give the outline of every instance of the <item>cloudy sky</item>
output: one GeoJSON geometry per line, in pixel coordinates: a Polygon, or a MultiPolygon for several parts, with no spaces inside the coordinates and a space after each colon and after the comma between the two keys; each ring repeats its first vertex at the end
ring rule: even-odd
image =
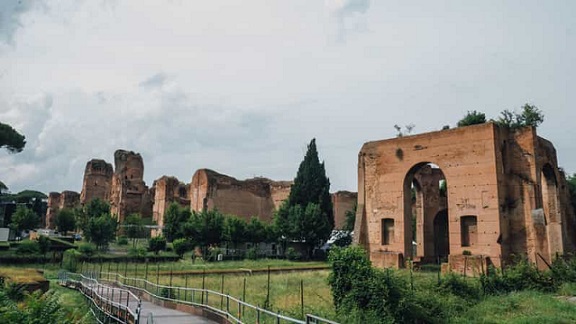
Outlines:
{"type": "Polygon", "coordinates": [[[356,155],[365,141],[395,137],[394,125],[416,124],[415,133],[439,130],[445,125],[453,126],[469,110],[481,110],[494,119],[504,109],[516,109],[529,102],[541,108],[546,118],[538,133],[556,144],[561,165],[569,172],[576,172],[575,124],[576,116],[576,1],[512,1],[264,0],[222,1],[62,0],[58,1],[2,0],[0,4],[0,121],[10,124],[27,137],[27,146],[20,155],[0,151],[0,177],[14,193],[27,188],[43,191],[81,190],[83,170],[87,161],[97,157],[112,162],[114,150],[121,148],[142,153],[145,165],[145,180],[149,185],[162,175],[173,175],[188,183],[197,168],[209,168],[242,179],[260,175],[278,180],[293,179],[310,139],[316,137],[321,158],[325,161],[333,190],[356,190],[356,155]]]}

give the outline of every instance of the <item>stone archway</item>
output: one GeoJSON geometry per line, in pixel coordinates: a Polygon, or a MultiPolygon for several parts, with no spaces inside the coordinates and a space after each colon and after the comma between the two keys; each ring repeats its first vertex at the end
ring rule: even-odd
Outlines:
{"type": "Polygon", "coordinates": [[[404,255],[423,262],[436,262],[439,257],[445,258],[449,253],[448,224],[446,178],[438,165],[428,162],[423,162],[417,164],[410,169],[406,175],[404,181],[404,255]],[[441,231],[442,241],[438,247],[436,241],[439,236],[436,229],[436,220],[440,211],[444,211],[444,215],[437,219],[442,220],[439,224],[441,231]]]}

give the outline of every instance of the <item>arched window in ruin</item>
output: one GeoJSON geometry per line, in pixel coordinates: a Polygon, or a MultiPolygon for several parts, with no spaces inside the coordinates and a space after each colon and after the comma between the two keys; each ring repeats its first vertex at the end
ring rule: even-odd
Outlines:
{"type": "Polygon", "coordinates": [[[179,190],[179,197],[186,198],[187,196],[187,191],[185,187],[180,187],[179,190]]]}
{"type": "Polygon", "coordinates": [[[383,218],[381,221],[381,233],[382,245],[389,245],[394,242],[394,219],[390,218],[383,218]]]}
{"type": "Polygon", "coordinates": [[[461,247],[468,247],[476,245],[477,243],[478,232],[477,227],[477,216],[469,215],[460,217],[461,235],[461,247]]]}

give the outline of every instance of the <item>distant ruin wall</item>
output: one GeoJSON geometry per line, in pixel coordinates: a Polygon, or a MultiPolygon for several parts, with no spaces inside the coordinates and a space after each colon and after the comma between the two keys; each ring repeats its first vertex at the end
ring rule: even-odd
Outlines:
{"type": "Polygon", "coordinates": [[[357,193],[353,192],[343,191],[339,191],[331,195],[332,199],[334,215],[335,223],[335,229],[343,229],[346,219],[346,212],[352,212],[357,202],[357,193]]]}
{"type": "Polygon", "coordinates": [[[96,198],[106,201],[108,201],[110,195],[113,172],[113,168],[111,164],[99,159],[92,159],[87,164],[85,169],[81,194],[80,199],[80,203],[85,204],[96,198]]]}
{"type": "Polygon", "coordinates": [[[224,214],[230,214],[238,216],[248,220],[253,216],[257,217],[261,220],[267,222],[271,222],[274,211],[288,195],[290,190],[289,182],[278,182],[263,178],[257,178],[241,181],[208,169],[201,169],[196,171],[192,178],[190,186],[190,208],[195,211],[216,209],[224,214]]]}
{"type": "Polygon", "coordinates": [[[55,229],[56,225],[55,223],[55,219],[59,211],[65,208],[73,208],[79,205],[80,201],[80,194],[76,192],[70,191],[64,191],[61,193],[53,192],[49,193],[48,198],[47,204],[48,206],[46,216],[46,228],[55,229]]]}
{"type": "Polygon", "coordinates": [[[148,188],[143,180],[144,166],[141,155],[132,151],[118,150],[114,153],[115,166],[115,170],[113,175],[110,196],[110,201],[111,213],[117,215],[119,223],[122,223],[126,216],[132,213],[138,213],[144,217],[152,217],[152,206],[154,197],[152,197],[148,188]]]}
{"type": "Polygon", "coordinates": [[[154,199],[152,216],[157,225],[162,226],[164,225],[164,213],[171,203],[175,202],[184,207],[190,207],[189,189],[189,185],[182,183],[176,177],[163,176],[155,181],[153,185],[154,199]]]}

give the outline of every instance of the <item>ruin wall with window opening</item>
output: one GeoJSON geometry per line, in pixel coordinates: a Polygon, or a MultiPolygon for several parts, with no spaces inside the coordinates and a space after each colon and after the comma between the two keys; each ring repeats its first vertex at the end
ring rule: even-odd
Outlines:
{"type": "Polygon", "coordinates": [[[528,127],[514,130],[490,123],[366,143],[359,152],[358,172],[358,202],[354,241],[366,248],[373,263],[381,267],[403,267],[408,259],[417,262],[446,261],[451,270],[464,271],[466,260],[482,264],[482,271],[490,264],[497,266],[510,261],[514,255],[523,255],[542,268],[556,255],[575,251],[576,242],[574,232],[576,221],[569,200],[564,173],[558,167],[556,152],[551,142],[537,136],[536,128],[528,127]],[[442,188],[441,181],[445,181],[445,189],[442,188]]]}

